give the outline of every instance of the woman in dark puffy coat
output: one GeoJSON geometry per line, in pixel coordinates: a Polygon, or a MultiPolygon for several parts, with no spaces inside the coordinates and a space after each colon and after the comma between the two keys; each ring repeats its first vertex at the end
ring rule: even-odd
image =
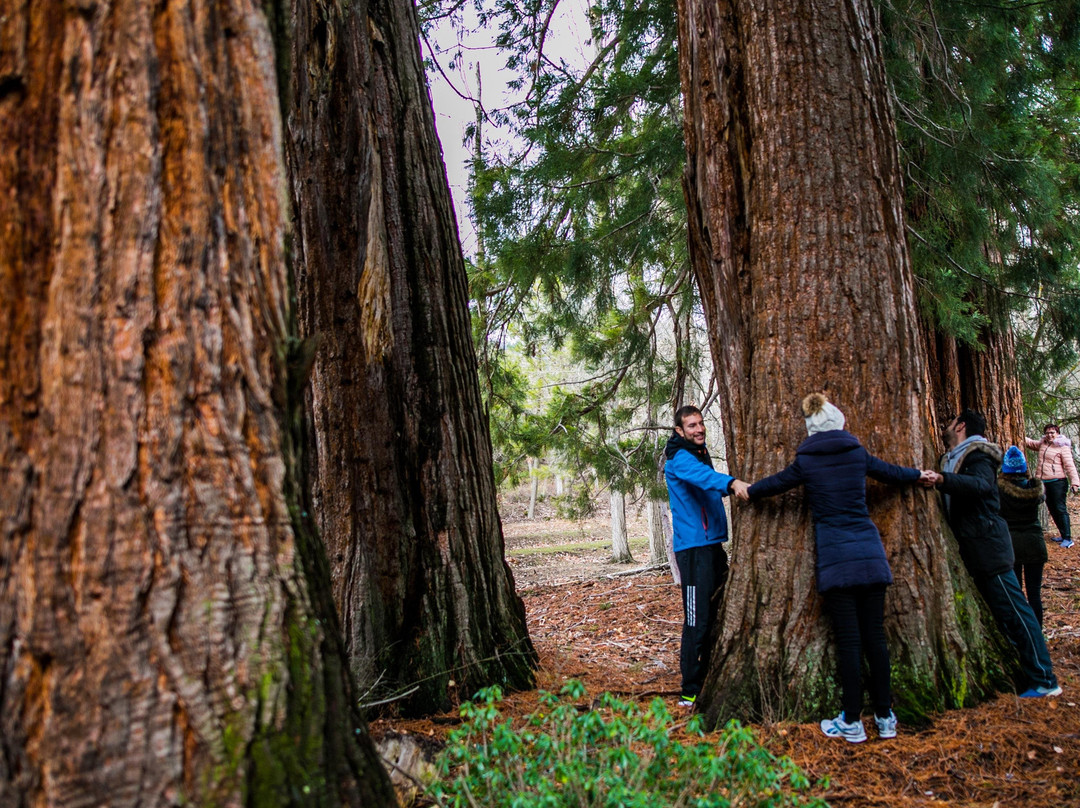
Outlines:
{"type": "Polygon", "coordinates": [[[802,407],[809,436],[797,449],[795,461],[779,473],[758,481],[748,489],[750,499],[774,496],[803,484],[815,527],[817,587],[832,618],[837,646],[837,667],[844,709],[836,718],[821,720],[821,729],[828,737],[842,737],[855,744],[867,738],[861,717],[862,695],[861,658],[864,650],[870,667],[870,691],[879,738],[895,737],[897,722],[891,707],[890,660],[883,627],[885,590],[893,580],[878,530],[870,518],[866,504],[866,476],[891,484],[914,484],[930,472],[889,464],[866,452],[855,436],[844,430],[845,416],[820,392],[805,397],[802,407]]]}
{"type": "Polygon", "coordinates": [[[1017,446],[1010,446],[1004,455],[1001,472],[998,476],[998,484],[1000,500],[1000,515],[1008,525],[1015,557],[1014,570],[1040,626],[1044,623],[1041,596],[1041,586],[1044,566],[1049,558],[1039,518],[1039,504],[1045,499],[1044,486],[1042,480],[1029,477],[1025,456],[1017,446]]]}

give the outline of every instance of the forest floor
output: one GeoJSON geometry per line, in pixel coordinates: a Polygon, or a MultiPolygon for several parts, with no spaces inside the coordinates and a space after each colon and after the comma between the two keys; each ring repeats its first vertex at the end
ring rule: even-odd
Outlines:
{"type": "MultiPolygon", "coordinates": [[[[772,723],[752,725],[758,739],[775,754],[788,756],[815,782],[828,777],[828,788],[815,792],[834,806],[916,806],[947,805],[985,808],[1013,806],[1080,806],[1080,541],[1068,550],[1051,541],[1044,581],[1045,634],[1064,694],[1059,698],[1030,700],[1006,693],[978,707],[945,712],[924,729],[901,726],[897,739],[853,744],[825,738],[815,724],[772,723]]],[[[501,708],[505,718],[520,718],[536,710],[538,690],[558,691],[567,678],[583,681],[591,698],[605,691],[645,704],[660,695],[674,714],[680,714],[678,656],[682,615],[679,595],[667,569],[624,574],[643,567],[647,552],[644,521],[628,518],[631,550],[641,564],[611,565],[607,516],[577,521],[562,519],[541,504],[533,520],[524,519],[522,503],[511,501],[502,506],[507,557],[527,612],[528,629],[540,659],[536,691],[508,695],[501,708]]],[[[459,720],[456,712],[420,720],[380,719],[371,724],[373,738],[404,733],[436,745],[459,720]]],[[[1080,504],[1074,503],[1073,524],[1080,526],[1080,504]]]]}

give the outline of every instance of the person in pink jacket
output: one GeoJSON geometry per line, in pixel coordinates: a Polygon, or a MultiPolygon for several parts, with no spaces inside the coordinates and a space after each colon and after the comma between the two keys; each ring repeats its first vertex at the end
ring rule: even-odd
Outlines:
{"type": "Polygon", "coordinates": [[[1058,426],[1054,424],[1046,424],[1042,439],[1025,438],[1025,444],[1030,449],[1036,450],[1035,476],[1043,481],[1045,491],[1047,508],[1059,532],[1059,536],[1053,539],[1065,547],[1072,547],[1070,519],[1067,510],[1067,494],[1070,488],[1074,494],[1080,491],[1080,480],[1074,462],[1069,438],[1060,434],[1058,426]]]}

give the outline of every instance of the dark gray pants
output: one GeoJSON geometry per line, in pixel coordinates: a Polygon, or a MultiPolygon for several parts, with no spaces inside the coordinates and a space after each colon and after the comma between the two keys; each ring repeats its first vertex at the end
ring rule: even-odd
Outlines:
{"type": "Polygon", "coordinates": [[[975,578],[976,584],[991,610],[1002,632],[1017,649],[1022,670],[1032,686],[1055,687],[1057,682],[1041,628],[1029,603],[1025,598],[1013,571],[1009,570],[999,575],[975,578]]]}

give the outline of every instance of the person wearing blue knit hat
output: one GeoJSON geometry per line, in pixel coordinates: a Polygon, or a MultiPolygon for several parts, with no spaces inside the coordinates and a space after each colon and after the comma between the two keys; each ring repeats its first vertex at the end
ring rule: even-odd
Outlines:
{"type": "Polygon", "coordinates": [[[1048,559],[1048,555],[1039,518],[1039,505],[1045,498],[1043,481],[1029,477],[1028,466],[1024,454],[1017,446],[1010,446],[1004,455],[1001,471],[998,476],[998,485],[1000,497],[1000,514],[1008,525],[1014,551],[1014,572],[1041,627],[1043,623],[1043,610],[1041,596],[1043,569],[1048,559]]]}

